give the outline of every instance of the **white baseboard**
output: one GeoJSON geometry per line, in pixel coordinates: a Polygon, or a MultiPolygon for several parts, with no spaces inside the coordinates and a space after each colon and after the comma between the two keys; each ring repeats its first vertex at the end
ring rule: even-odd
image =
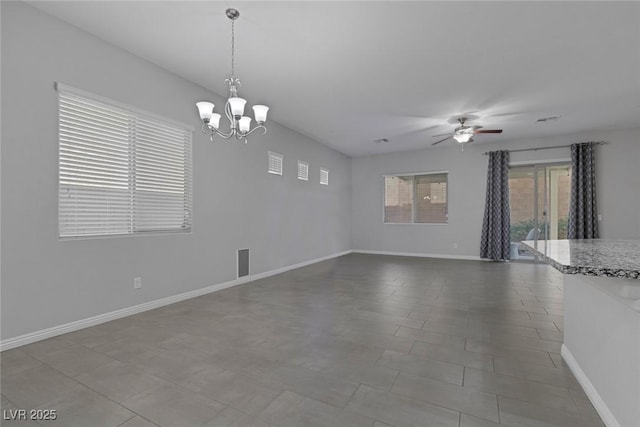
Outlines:
{"type": "Polygon", "coordinates": [[[415,257],[436,258],[443,259],[468,260],[483,261],[485,260],[481,258],[476,256],[457,255],[449,254],[431,254],[421,253],[399,252],[385,251],[369,250],[355,249],[351,251],[354,253],[384,255],[400,256],[415,257]]]}
{"type": "Polygon", "coordinates": [[[352,250],[349,250],[333,254],[323,257],[318,258],[311,260],[302,262],[295,264],[272,270],[266,272],[251,276],[251,281],[257,280],[278,274],[292,270],[304,267],[312,264],[346,255],[347,255],[353,252],[352,250]]]}
{"type": "Polygon", "coordinates": [[[598,413],[607,427],[621,427],[620,423],[617,420],[595,388],[579,365],[566,345],[562,343],[561,352],[561,356],[567,364],[579,383],[582,387],[585,393],[598,413]]]}
{"type": "Polygon", "coordinates": [[[0,341],[0,352],[71,332],[157,308],[239,285],[271,276],[319,262],[345,255],[353,252],[349,250],[341,252],[268,271],[254,275],[246,276],[238,279],[175,295],[121,309],[95,316],[14,337],[0,341]]]}

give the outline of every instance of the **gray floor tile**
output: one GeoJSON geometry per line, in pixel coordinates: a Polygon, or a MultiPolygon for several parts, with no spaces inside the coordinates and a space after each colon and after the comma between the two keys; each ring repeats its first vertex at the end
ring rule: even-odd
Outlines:
{"type": "Polygon", "coordinates": [[[347,427],[368,427],[372,425],[373,420],[365,416],[335,408],[322,402],[317,401],[289,391],[285,391],[276,399],[260,414],[260,418],[264,419],[274,425],[284,427],[288,426],[295,427],[301,426],[310,427],[332,427],[336,426],[347,427]]]}
{"type": "Polygon", "coordinates": [[[47,426],[58,427],[86,427],[89,421],[94,426],[115,427],[134,417],[134,413],[120,405],[89,389],[83,389],[68,395],[62,395],[36,409],[56,411],[56,420],[42,421],[40,423],[47,426]]]}
{"type": "Polygon", "coordinates": [[[410,353],[422,357],[445,362],[453,364],[493,371],[493,357],[489,355],[478,353],[468,352],[463,349],[454,348],[444,345],[440,345],[420,342],[416,341],[410,353]]]}
{"type": "Polygon", "coordinates": [[[405,338],[392,335],[385,335],[374,333],[341,333],[339,337],[368,346],[381,348],[404,353],[408,353],[413,345],[414,341],[413,339],[405,338]]]}
{"type": "Polygon", "coordinates": [[[555,341],[561,343],[565,342],[564,341],[564,335],[562,332],[558,332],[544,329],[539,329],[538,331],[540,338],[544,340],[555,341]]]}
{"type": "Polygon", "coordinates": [[[544,265],[482,262],[352,254],[64,335],[1,353],[3,407],[34,408],[54,401],[69,414],[69,424],[102,425],[120,421],[118,403],[137,413],[121,421],[124,425],[235,426],[272,426],[262,414],[270,407],[275,421],[291,413],[295,422],[311,425],[361,424],[371,426],[434,425],[491,426],[496,422],[490,404],[483,406],[485,395],[498,395],[502,424],[533,426],[600,423],[598,416],[558,352],[562,341],[562,275],[544,265]],[[93,391],[84,400],[88,413],[78,409],[74,396],[86,386],[103,396],[92,400],[93,391]]]}
{"type": "Polygon", "coordinates": [[[0,395],[0,409],[4,410],[5,409],[15,409],[18,408],[3,395],[0,395]]]}
{"type": "Polygon", "coordinates": [[[8,376],[2,379],[2,393],[5,397],[19,408],[26,409],[32,409],[55,399],[60,396],[84,389],[84,387],[76,381],[56,370],[43,364],[32,368],[24,370],[16,374],[8,376]]]}
{"type": "Polygon", "coordinates": [[[467,311],[461,311],[458,313],[445,312],[443,313],[433,310],[422,311],[416,310],[409,312],[409,318],[422,320],[426,322],[435,323],[443,323],[460,327],[468,327],[467,311]]]}
{"type": "Polygon", "coordinates": [[[488,393],[464,387],[401,372],[395,382],[391,390],[394,393],[409,397],[413,399],[422,401],[444,407],[452,410],[466,413],[497,422],[499,421],[498,415],[497,398],[495,394],[488,393]]]}
{"type": "Polygon", "coordinates": [[[460,427],[494,427],[505,426],[502,424],[476,417],[463,413],[462,412],[460,420],[460,427]]]}
{"type": "Polygon", "coordinates": [[[277,368],[268,374],[264,376],[264,378],[281,383],[284,388],[310,398],[338,407],[344,407],[359,384],[350,382],[335,376],[297,366],[290,366],[286,365],[277,368]]]}
{"type": "Polygon", "coordinates": [[[547,406],[543,406],[505,397],[499,396],[499,405],[501,422],[516,427],[605,427],[600,419],[588,418],[574,415],[558,409],[552,409],[547,406]]]}
{"type": "Polygon", "coordinates": [[[183,386],[243,412],[255,415],[267,407],[283,390],[282,386],[273,381],[268,382],[250,377],[246,375],[227,370],[222,370],[218,368],[210,368],[201,371],[192,376],[180,381],[179,384],[183,386]]]}
{"type": "Polygon", "coordinates": [[[38,366],[43,363],[38,360],[33,358],[23,351],[22,348],[17,348],[0,353],[0,373],[2,378],[7,377],[38,366]]]}
{"type": "Polygon", "coordinates": [[[396,427],[436,426],[445,427],[458,427],[459,413],[448,409],[388,392],[384,392],[365,386],[360,386],[347,406],[347,410],[373,418],[396,427]]]}
{"type": "Polygon", "coordinates": [[[211,420],[204,427],[278,427],[262,419],[252,415],[246,414],[233,408],[227,407],[221,411],[211,420]]]}
{"type": "Polygon", "coordinates": [[[506,348],[525,349],[548,352],[560,352],[561,346],[561,342],[551,341],[540,339],[536,337],[527,337],[513,335],[509,336],[491,336],[491,342],[496,345],[502,346],[506,348]]]}
{"type": "Polygon", "coordinates": [[[570,413],[576,414],[580,412],[570,394],[568,389],[514,377],[513,377],[470,368],[465,369],[464,382],[465,387],[469,387],[503,396],[509,397],[532,403],[558,409],[570,413]]]}
{"type": "Polygon", "coordinates": [[[548,352],[537,350],[526,349],[511,347],[506,347],[502,345],[493,343],[486,341],[482,341],[469,338],[466,341],[466,351],[475,352],[494,356],[494,361],[502,358],[514,361],[524,362],[534,364],[550,367],[555,367],[555,366],[548,352]]]}
{"type": "Polygon", "coordinates": [[[340,378],[352,383],[368,385],[368,386],[384,390],[390,389],[399,371],[385,366],[370,364],[372,365],[354,362],[335,362],[320,371],[340,378]]]}
{"type": "Polygon", "coordinates": [[[163,427],[173,426],[178,427],[190,426],[197,427],[205,425],[224,409],[224,405],[211,399],[206,398],[199,394],[186,390],[175,385],[168,384],[153,387],[126,400],[123,405],[145,418],[163,427]]]}
{"type": "Polygon", "coordinates": [[[558,368],[546,366],[505,358],[497,358],[494,362],[495,373],[507,375],[564,388],[582,389],[567,366],[558,368]]]}
{"type": "Polygon", "coordinates": [[[363,320],[368,320],[374,322],[386,322],[393,325],[420,329],[424,325],[424,321],[420,319],[409,318],[405,316],[396,316],[378,313],[371,311],[360,309],[351,312],[351,317],[363,320]]]}
{"type": "Polygon", "coordinates": [[[77,344],[73,344],[49,353],[39,355],[38,357],[41,361],[65,374],[73,377],[96,369],[114,361],[115,359],[93,350],[77,344]]]}
{"type": "Polygon", "coordinates": [[[134,417],[128,420],[124,423],[119,426],[120,427],[157,427],[157,424],[151,422],[139,416],[134,416],[134,417]]]}
{"type": "Polygon", "coordinates": [[[0,409],[2,414],[0,420],[1,420],[0,425],[7,427],[38,427],[39,425],[30,418],[30,414],[23,408],[19,408],[11,402],[2,394],[0,402],[0,409]]]}
{"type": "Polygon", "coordinates": [[[46,356],[54,352],[68,347],[74,343],[66,339],[65,335],[48,339],[20,347],[20,350],[32,357],[40,359],[42,356],[46,356]]]}
{"type": "Polygon", "coordinates": [[[427,377],[459,385],[462,384],[463,367],[461,366],[435,360],[431,360],[411,354],[407,354],[386,350],[378,360],[377,364],[413,374],[427,377]]]}
{"type": "Polygon", "coordinates": [[[587,397],[579,396],[572,393],[572,397],[580,413],[589,418],[599,419],[599,415],[587,397]]]}
{"type": "Polygon", "coordinates": [[[394,336],[412,339],[418,341],[435,344],[441,344],[463,350],[465,346],[465,338],[463,337],[438,333],[422,329],[400,327],[394,336]]]}
{"type": "Polygon", "coordinates": [[[134,365],[129,364],[117,361],[104,365],[90,372],[77,376],[76,380],[88,387],[118,402],[122,402],[135,395],[143,392],[152,387],[162,385],[165,381],[142,371],[134,365]]]}

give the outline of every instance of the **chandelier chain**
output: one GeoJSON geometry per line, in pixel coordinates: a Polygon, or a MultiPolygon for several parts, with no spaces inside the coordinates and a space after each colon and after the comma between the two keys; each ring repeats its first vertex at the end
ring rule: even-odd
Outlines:
{"type": "Polygon", "coordinates": [[[235,79],[235,20],[232,20],[232,29],[231,34],[232,32],[232,37],[231,62],[231,77],[235,79]]]}

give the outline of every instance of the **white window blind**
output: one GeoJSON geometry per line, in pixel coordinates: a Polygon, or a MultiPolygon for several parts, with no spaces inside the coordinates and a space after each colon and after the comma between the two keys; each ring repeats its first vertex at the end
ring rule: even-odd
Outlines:
{"type": "Polygon", "coordinates": [[[281,154],[269,151],[268,154],[268,172],[272,174],[281,175],[283,174],[283,160],[284,156],[281,154]]]}
{"type": "Polygon", "coordinates": [[[308,162],[298,160],[298,179],[303,180],[308,180],[309,164],[308,162]]]}
{"type": "Polygon", "coordinates": [[[329,170],[327,169],[321,168],[320,171],[320,184],[324,185],[328,185],[329,181],[329,170]]]}
{"type": "Polygon", "coordinates": [[[100,99],[76,90],[58,85],[59,99],[59,237],[71,237],[134,234],[148,232],[190,231],[192,222],[192,132],[188,128],[100,99]]]}

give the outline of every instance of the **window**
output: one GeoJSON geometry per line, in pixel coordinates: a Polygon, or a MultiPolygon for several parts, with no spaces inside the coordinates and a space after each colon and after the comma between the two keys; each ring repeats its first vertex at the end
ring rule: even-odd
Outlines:
{"type": "Polygon", "coordinates": [[[281,154],[269,151],[268,154],[268,172],[272,174],[281,175],[283,174],[283,160],[284,156],[281,154]]]}
{"type": "Polygon", "coordinates": [[[320,171],[320,184],[324,185],[328,185],[329,179],[329,170],[327,169],[321,168],[320,171]]]}
{"type": "Polygon", "coordinates": [[[59,100],[59,234],[61,238],[70,237],[136,234],[150,232],[187,232],[191,230],[192,219],[192,131],[184,126],[128,108],[69,87],[58,85],[59,100]]]}
{"type": "Polygon", "coordinates": [[[447,173],[442,173],[391,175],[384,177],[384,223],[447,223],[448,219],[447,188],[447,173]]]}
{"type": "Polygon", "coordinates": [[[308,180],[309,164],[308,162],[298,160],[298,179],[303,180],[308,180]]]}

